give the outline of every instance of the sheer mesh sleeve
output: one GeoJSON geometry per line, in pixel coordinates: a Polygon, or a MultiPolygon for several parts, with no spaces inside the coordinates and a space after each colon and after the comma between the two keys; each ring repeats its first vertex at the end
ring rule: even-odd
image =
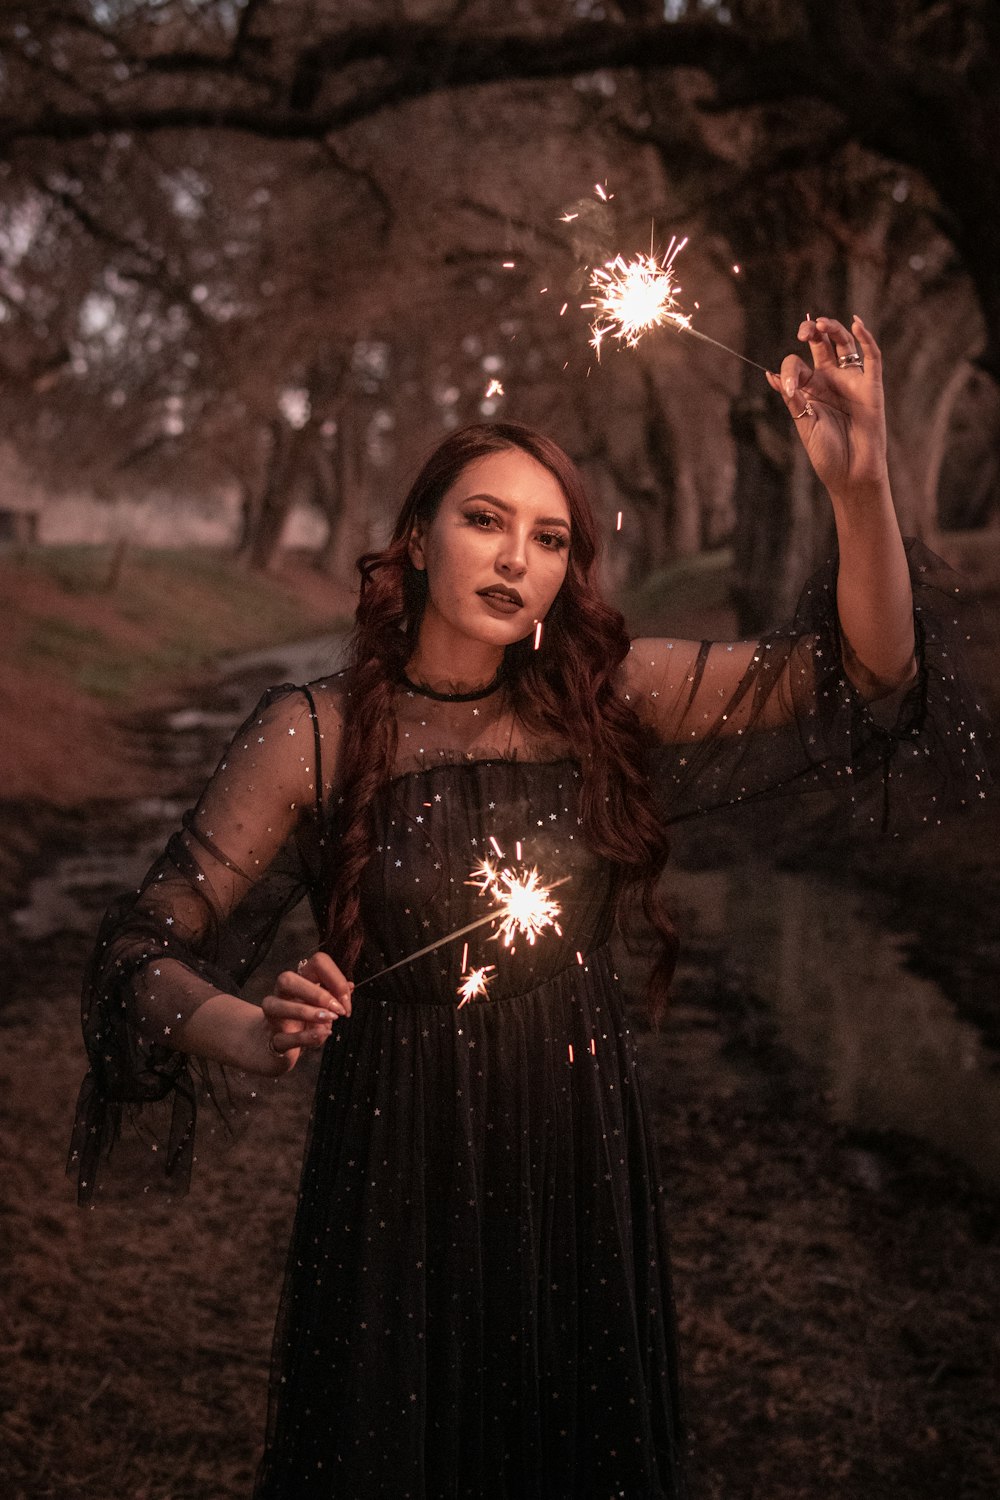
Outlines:
{"type": "Polygon", "coordinates": [[[624,692],[658,742],[652,766],[669,819],[675,822],[699,813],[789,792],[816,794],[818,809],[835,810],[840,828],[876,827],[888,832],[935,821],[947,810],[978,803],[986,794],[983,714],[960,667],[970,614],[955,573],[918,542],[906,543],[914,595],[917,676],[907,689],[880,703],[864,695],[845,674],[836,606],[836,558],[808,580],[792,624],[754,641],[727,643],[637,639],[624,666],[624,692]]]}
{"type": "Polygon", "coordinates": [[[185,1191],[190,1178],[199,1092],[207,1096],[225,1119],[230,1085],[224,1071],[174,1050],[169,1040],[207,997],[220,992],[236,993],[265,954],[281,917],[309,886],[321,831],[321,729],[312,693],[285,685],[268,691],[234,737],[203,794],[146,875],[138,891],[121,898],[106,912],[84,980],[83,1028],[90,1066],[79,1096],[68,1169],[77,1174],[80,1202],[91,1200],[100,1163],[114,1154],[129,1185],[140,1172],[177,1192],[185,1191]],[[137,1128],[121,1146],[123,1118],[137,1128]]]}

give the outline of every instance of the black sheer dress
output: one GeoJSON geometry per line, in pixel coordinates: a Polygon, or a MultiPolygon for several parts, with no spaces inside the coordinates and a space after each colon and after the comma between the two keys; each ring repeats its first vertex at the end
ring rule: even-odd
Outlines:
{"type": "MultiPolygon", "coordinates": [[[[570,744],[527,740],[502,689],[473,702],[438,702],[401,686],[397,695],[398,765],[377,806],[376,854],[364,875],[362,979],[484,913],[484,899],[468,879],[485,856],[538,869],[560,903],[562,929],[505,950],[483,929],[469,935],[467,966],[495,964],[487,997],[458,1005],[464,939],[446,945],[359,990],[349,1019],[338,1021],[322,1055],[275,1338],[268,1426],[254,1500],[571,1500],[674,1500],[687,1494],[664,1202],[632,1039],[608,944],[616,916],[617,871],[586,847],[578,810],[581,771],[570,744]]],[[[184,1188],[193,1159],[197,1065],[170,1048],[169,1037],[209,993],[237,990],[263,955],[281,914],[305,893],[322,923],[339,828],[338,743],[351,698],[343,675],[270,691],[240,729],[204,794],[140,889],[108,912],[88,976],[84,1015],[91,1069],[82,1089],[71,1161],[88,1202],[98,1173],[122,1159],[122,1118],[138,1122],[146,1171],[184,1188]]],[[[984,789],[975,710],[954,672],[947,628],[957,622],[951,581],[940,592],[927,558],[913,553],[921,674],[885,729],[843,676],[830,572],[810,585],[794,627],[755,643],[635,642],[620,687],[651,730],[651,765],[669,818],[789,788],[838,801],[861,824],[937,819],[946,804],[976,800],[984,789]]]]}

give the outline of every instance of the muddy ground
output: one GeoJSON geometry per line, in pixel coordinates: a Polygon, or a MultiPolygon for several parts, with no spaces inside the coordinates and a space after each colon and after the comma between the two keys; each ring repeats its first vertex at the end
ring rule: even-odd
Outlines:
{"type": "MultiPolygon", "coordinates": [[[[670,1019],[651,1033],[636,1009],[666,1180],[672,1193],[676,1289],[699,1500],[993,1500],[1000,1494],[1000,1370],[995,1330],[1000,1272],[1000,1193],[934,1150],[905,1136],[865,1135],[834,1123],[821,1081],[783,1048],[763,997],[752,994],[734,956],[693,936],[684,952],[670,1019]]],[[[82,1064],[76,993],[86,942],[72,933],[30,944],[7,928],[0,1028],[0,1122],[7,1151],[0,1187],[4,1311],[0,1339],[0,1495],[17,1500],[246,1500],[263,1430],[268,1354],[315,1061],[307,1061],[282,1083],[264,1085],[250,1130],[239,1146],[204,1164],[191,1196],[178,1206],[145,1200],[132,1210],[79,1211],[61,1168],[82,1064]]],[[[998,889],[995,816],[986,814],[888,852],[857,854],[851,878],[868,880],[916,934],[913,962],[936,966],[943,984],[997,1036],[988,983],[998,889]]],[[[120,816],[112,804],[58,813],[24,803],[3,809],[0,867],[3,905],[17,904],[34,862],[120,816]]],[[[293,917],[271,969],[302,952],[306,934],[293,917]]],[[[164,793],[179,792],[177,771],[162,773],[164,793]]]]}

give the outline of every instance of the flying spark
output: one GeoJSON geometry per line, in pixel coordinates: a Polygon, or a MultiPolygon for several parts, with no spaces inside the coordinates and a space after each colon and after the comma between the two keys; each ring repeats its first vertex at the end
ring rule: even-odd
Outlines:
{"type": "Polygon", "coordinates": [[[501,382],[497,378],[492,378],[488,384],[484,394],[484,399],[488,399],[494,396],[504,396],[504,388],[501,382]]]}
{"type": "Polygon", "coordinates": [[[533,649],[537,651],[540,647],[543,633],[543,622],[539,620],[536,623],[535,627],[533,649]]]}
{"type": "Polygon", "coordinates": [[[464,976],[456,992],[460,997],[459,1009],[475,998],[479,997],[486,998],[488,985],[495,974],[495,965],[485,965],[474,969],[464,976]]]}

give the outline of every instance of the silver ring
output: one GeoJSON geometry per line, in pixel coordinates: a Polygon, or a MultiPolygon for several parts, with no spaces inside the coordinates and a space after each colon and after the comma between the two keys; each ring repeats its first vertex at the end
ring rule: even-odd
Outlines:
{"type": "Polygon", "coordinates": [[[803,411],[797,414],[791,413],[794,420],[800,420],[807,416],[816,416],[815,409],[810,401],[806,399],[803,411]]]}
{"type": "Polygon", "coordinates": [[[270,1032],[268,1038],[268,1048],[274,1056],[281,1058],[285,1055],[274,1047],[275,1032],[270,1032]]]}
{"type": "Polygon", "coordinates": [[[864,360],[862,355],[858,352],[852,352],[838,355],[837,360],[838,367],[842,369],[851,368],[856,368],[864,370],[864,360]]]}
{"type": "Polygon", "coordinates": [[[297,964],[297,971],[301,973],[307,965],[310,960],[307,958],[301,958],[297,964]]]}

